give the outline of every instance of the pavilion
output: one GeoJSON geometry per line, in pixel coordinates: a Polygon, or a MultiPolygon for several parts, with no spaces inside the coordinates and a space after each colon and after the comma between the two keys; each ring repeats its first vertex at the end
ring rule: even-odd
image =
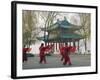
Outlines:
{"type": "Polygon", "coordinates": [[[58,45],[56,44],[59,44],[59,46],[63,44],[64,46],[66,42],[67,43],[71,45],[72,45],[73,42],[73,46],[76,46],[75,42],[76,43],[77,41],[78,45],[78,51],[79,49],[79,41],[84,38],[83,36],[75,32],[80,29],[81,29],[82,26],[76,25],[73,24],[69,22],[66,18],[65,16],[64,19],[65,20],[61,20],[57,19],[57,20],[58,21],[53,24],[45,28],[40,29],[46,33],[46,32],[49,34],[42,36],[44,37],[38,37],[38,39],[43,41],[47,44],[45,45],[54,44],[57,51],[57,47],[58,45]]]}

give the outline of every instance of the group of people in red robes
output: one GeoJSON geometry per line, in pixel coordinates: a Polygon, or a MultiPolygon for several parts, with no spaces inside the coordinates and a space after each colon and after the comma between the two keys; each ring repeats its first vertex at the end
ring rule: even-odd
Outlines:
{"type": "Polygon", "coordinates": [[[69,55],[71,55],[69,54],[75,52],[76,48],[71,46],[68,46],[67,43],[64,47],[63,45],[61,46],[60,47],[60,51],[61,57],[61,61],[65,61],[63,63],[63,65],[66,65],[68,62],[68,65],[72,65],[69,55]]]}
{"type": "MultiPolygon", "coordinates": [[[[70,59],[70,55],[69,57],[70,53],[74,53],[76,51],[76,47],[70,46],[67,45],[67,43],[64,47],[63,45],[58,49],[60,49],[60,53],[62,58],[61,57],[61,61],[65,61],[63,63],[63,65],[66,65],[68,62],[68,65],[71,65],[72,64],[70,59]]],[[[42,43],[39,49],[40,51],[40,55],[39,53],[40,59],[40,63],[44,62],[45,64],[46,62],[46,52],[50,50],[52,50],[54,45],[43,46],[45,45],[42,43]]]]}
{"type": "MultiPolygon", "coordinates": [[[[75,53],[76,49],[76,47],[70,46],[69,47],[66,43],[66,45],[61,45],[59,48],[61,57],[61,61],[63,61],[63,65],[66,65],[68,62],[68,65],[71,65],[71,63],[72,65],[71,60],[69,55],[72,53],[75,53]]],[[[40,47],[39,48],[40,53],[39,54],[40,59],[39,63],[43,63],[43,61],[46,65],[46,54],[48,54],[52,53],[52,52],[54,48],[54,44],[49,45],[45,46],[44,47],[44,43],[41,43],[40,47]]],[[[30,52],[31,48],[23,48],[23,62],[26,61],[27,61],[27,52],[30,52]]]]}
{"type": "MultiPolygon", "coordinates": [[[[46,62],[46,57],[45,59],[46,54],[49,54],[53,52],[53,47],[54,45],[53,44],[45,46],[44,45],[43,43],[42,43],[39,49],[40,51],[40,55],[39,53],[40,59],[40,63],[44,62],[45,64],[46,62]]],[[[22,52],[23,50],[23,57],[22,55],[23,59],[23,63],[24,62],[28,60],[27,53],[31,51],[31,48],[23,48],[22,52]]]]}
{"type": "Polygon", "coordinates": [[[46,45],[45,48],[45,52],[46,54],[50,54],[54,52],[54,44],[50,44],[52,45],[46,45]]]}
{"type": "Polygon", "coordinates": [[[39,49],[40,51],[40,55],[39,53],[40,59],[40,63],[44,62],[45,64],[46,62],[46,56],[45,58],[46,54],[50,54],[52,51],[54,45],[53,44],[51,45],[44,46],[44,44],[42,43],[39,49]]]}

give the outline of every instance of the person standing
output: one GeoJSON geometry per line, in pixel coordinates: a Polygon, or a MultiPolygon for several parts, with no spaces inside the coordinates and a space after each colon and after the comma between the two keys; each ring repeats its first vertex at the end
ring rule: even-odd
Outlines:
{"type": "Polygon", "coordinates": [[[63,61],[65,57],[64,56],[64,46],[60,46],[59,51],[60,49],[61,61],[63,61]]]}
{"type": "Polygon", "coordinates": [[[23,62],[26,61],[27,61],[27,52],[29,48],[23,48],[23,62]]]}
{"type": "Polygon", "coordinates": [[[65,66],[68,62],[68,65],[72,65],[69,55],[70,53],[70,46],[67,46],[67,44],[64,48],[64,54],[63,52],[64,58],[63,66],[64,64],[65,66]]]}
{"type": "Polygon", "coordinates": [[[40,63],[44,62],[45,63],[46,63],[45,52],[45,48],[43,43],[42,43],[39,49],[40,51],[40,55],[39,53],[40,59],[40,63]]]}

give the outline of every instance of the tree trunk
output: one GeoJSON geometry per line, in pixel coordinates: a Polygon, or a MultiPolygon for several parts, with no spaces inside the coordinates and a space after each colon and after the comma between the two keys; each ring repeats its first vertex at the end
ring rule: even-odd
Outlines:
{"type": "Polygon", "coordinates": [[[85,51],[87,51],[87,39],[85,37],[84,43],[85,47],[85,51]]]}
{"type": "Polygon", "coordinates": [[[57,50],[57,42],[56,44],[56,52],[57,50]]]}

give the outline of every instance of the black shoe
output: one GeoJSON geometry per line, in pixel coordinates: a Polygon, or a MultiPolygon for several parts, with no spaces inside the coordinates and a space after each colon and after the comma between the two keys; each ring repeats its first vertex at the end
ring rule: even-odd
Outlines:
{"type": "Polygon", "coordinates": [[[69,64],[70,67],[72,64],[69,64]]]}
{"type": "Polygon", "coordinates": [[[63,63],[63,65],[66,65],[66,63],[63,63]]]}

